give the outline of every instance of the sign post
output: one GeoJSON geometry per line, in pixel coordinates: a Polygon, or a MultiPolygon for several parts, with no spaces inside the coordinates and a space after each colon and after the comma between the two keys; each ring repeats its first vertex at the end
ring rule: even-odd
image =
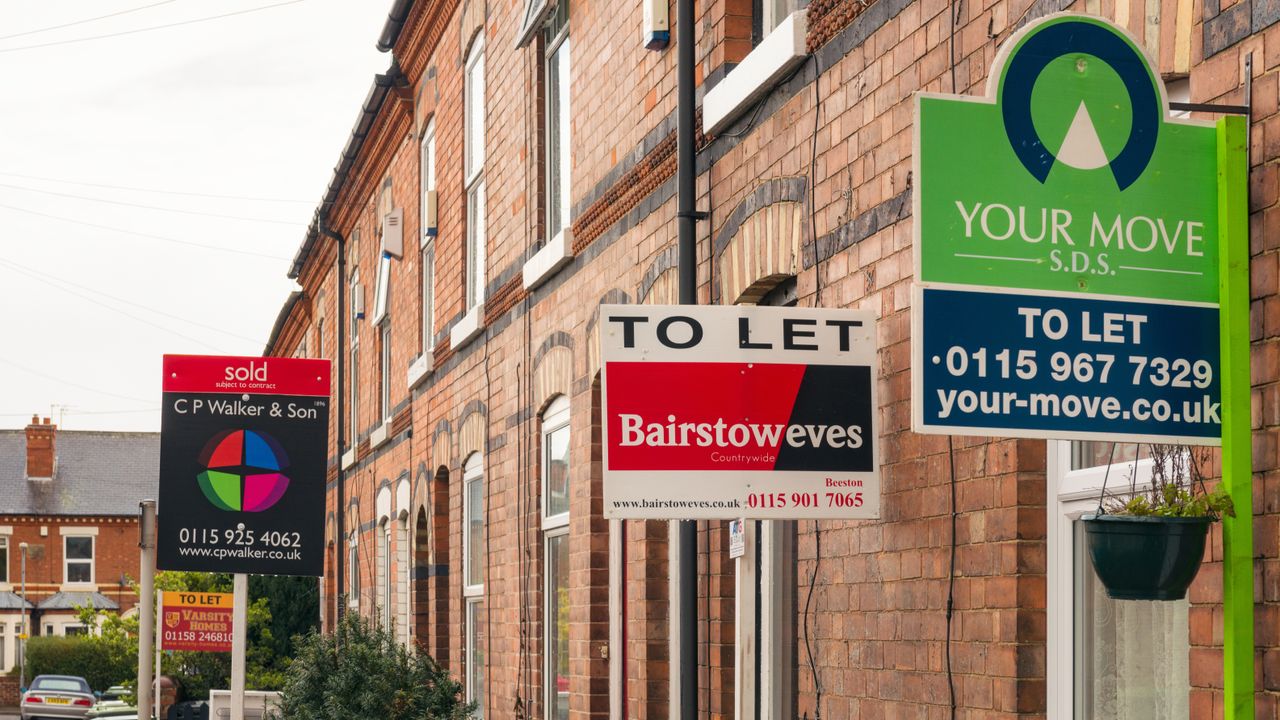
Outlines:
{"type": "Polygon", "coordinates": [[[1096,17],[1059,13],[1031,23],[1006,42],[994,60],[985,98],[917,93],[915,164],[916,290],[913,335],[913,430],[928,433],[1222,446],[1223,486],[1233,498],[1237,517],[1223,519],[1224,693],[1227,720],[1252,718],[1254,670],[1249,325],[1247,120],[1235,116],[1214,123],[1171,116],[1164,84],[1134,40],[1124,30],[1096,17]]]}
{"type": "Polygon", "coordinates": [[[248,574],[321,576],[323,572],[323,527],[329,411],[330,367],[328,360],[303,359],[165,355],[164,364],[160,474],[160,502],[165,521],[160,529],[157,553],[159,569],[233,573],[235,591],[232,630],[232,720],[243,720],[244,668],[248,574]]]}
{"type": "Polygon", "coordinates": [[[601,307],[605,516],[610,518],[729,519],[874,518],[880,514],[874,315],[868,311],[742,306],[605,306],[601,307]]]}

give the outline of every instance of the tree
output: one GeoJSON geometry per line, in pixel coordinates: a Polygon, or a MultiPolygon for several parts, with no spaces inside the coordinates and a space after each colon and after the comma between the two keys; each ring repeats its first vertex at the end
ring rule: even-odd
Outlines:
{"type": "Polygon", "coordinates": [[[382,628],[353,614],[347,614],[335,634],[327,635],[314,631],[299,641],[297,654],[286,675],[278,720],[348,720],[352,718],[376,718],[388,720],[465,720],[476,707],[462,701],[462,685],[427,655],[404,647],[382,628]]]}

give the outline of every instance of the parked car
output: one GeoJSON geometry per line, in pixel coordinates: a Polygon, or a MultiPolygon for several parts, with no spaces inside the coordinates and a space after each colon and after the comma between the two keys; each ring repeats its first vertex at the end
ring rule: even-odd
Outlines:
{"type": "Polygon", "coordinates": [[[42,675],[36,677],[21,697],[20,712],[22,720],[33,720],[37,718],[84,718],[95,703],[96,698],[85,679],[73,676],[42,675]]]}

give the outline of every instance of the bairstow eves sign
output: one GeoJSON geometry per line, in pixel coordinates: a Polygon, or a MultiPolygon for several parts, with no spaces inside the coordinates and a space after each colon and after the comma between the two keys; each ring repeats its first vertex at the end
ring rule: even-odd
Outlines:
{"type": "Polygon", "coordinates": [[[874,316],[866,311],[740,306],[602,306],[600,320],[604,421],[604,497],[606,517],[671,519],[804,518],[877,518],[880,505],[874,316]]]}

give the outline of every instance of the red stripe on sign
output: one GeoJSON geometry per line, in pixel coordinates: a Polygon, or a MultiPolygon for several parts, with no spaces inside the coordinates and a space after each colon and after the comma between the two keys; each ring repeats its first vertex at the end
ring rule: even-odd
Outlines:
{"type": "Polygon", "coordinates": [[[608,426],[609,470],[773,470],[806,366],[797,364],[613,362],[606,365],[607,388],[605,409],[608,426]]]}
{"type": "Polygon", "coordinates": [[[165,355],[163,359],[163,391],[183,393],[237,393],[328,397],[330,389],[330,360],[264,357],[165,355]]]}

